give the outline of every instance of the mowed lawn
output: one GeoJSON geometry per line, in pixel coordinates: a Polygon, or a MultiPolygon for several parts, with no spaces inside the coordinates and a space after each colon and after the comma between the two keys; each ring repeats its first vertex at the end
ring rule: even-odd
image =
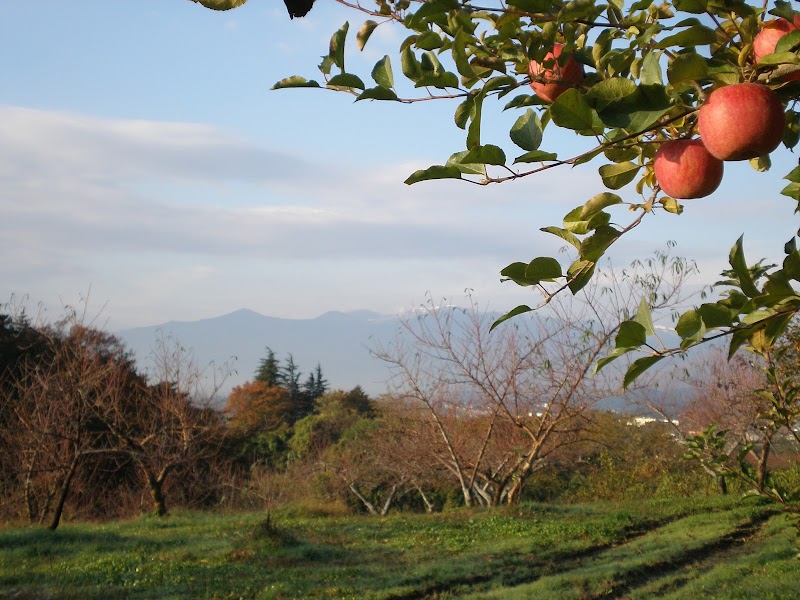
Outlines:
{"type": "Polygon", "coordinates": [[[490,511],[454,511],[430,515],[397,514],[385,518],[309,516],[287,513],[273,514],[271,526],[266,526],[264,513],[179,512],[162,519],[150,516],[106,524],[64,524],[56,532],[30,527],[0,529],[0,598],[611,598],[800,598],[800,560],[796,530],[786,516],[767,503],[729,498],[567,505],[533,504],[490,511]]]}

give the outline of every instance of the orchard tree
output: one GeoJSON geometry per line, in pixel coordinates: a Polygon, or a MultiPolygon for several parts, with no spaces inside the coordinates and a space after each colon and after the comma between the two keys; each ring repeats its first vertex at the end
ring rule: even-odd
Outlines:
{"type": "Polygon", "coordinates": [[[375,355],[388,364],[397,394],[425,412],[432,438],[425,446],[457,479],[466,505],[483,504],[517,503],[528,480],[547,463],[549,455],[558,447],[575,441],[589,414],[589,410],[597,401],[624,393],[617,373],[592,374],[597,360],[609,351],[614,338],[629,335],[624,318],[637,313],[656,336],[646,303],[637,301],[643,295],[653,300],[655,308],[668,311],[683,300],[680,289],[685,278],[694,271],[691,263],[660,253],[654,259],[619,271],[604,269],[602,278],[588,285],[574,297],[558,297],[536,318],[521,318],[511,326],[490,332],[491,320],[472,298],[466,310],[430,303],[415,316],[402,322],[401,332],[393,343],[372,348],[375,355]]]}
{"type": "Polygon", "coordinates": [[[66,316],[54,325],[40,326],[27,338],[36,338],[37,351],[21,354],[13,367],[5,370],[0,385],[0,442],[6,455],[17,462],[12,466],[18,483],[22,485],[25,508],[31,521],[48,522],[49,529],[54,530],[59,526],[70,494],[81,468],[103,455],[118,454],[113,438],[101,417],[101,407],[120,394],[123,387],[134,378],[131,359],[117,338],[83,325],[83,320],[69,308],[66,316]]]}
{"type": "MultiPolygon", "coordinates": [[[[231,370],[227,364],[210,372],[201,368],[191,353],[186,351],[174,338],[161,338],[152,352],[153,366],[149,384],[134,386],[127,384],[127,374],[122,370],[116,375],[123,380],[111,388],[105,402],[96,409],[103,424],[112,433],[117,446],[133,460],[150,495],[155,515],[167,516],[167,482],[174,473],[180,473],[181,484],[201,480],[200,472],[220,455],[224,439],[223,423],[218,412],[210,406],[231,370]]],[[[208,487],[209,482],[206,478],[202,485],[208,487]]]]}

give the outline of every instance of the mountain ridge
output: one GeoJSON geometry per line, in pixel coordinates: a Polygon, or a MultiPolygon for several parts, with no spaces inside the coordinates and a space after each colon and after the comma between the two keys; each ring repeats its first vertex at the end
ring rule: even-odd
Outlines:
{"type": "Polygon", "coordinates": [[[378,395],[386,391],[385,381],[388,375],[384,366],[370,355],[368,348],[371,339],[389,340],[396,332],[399,317],[366,310],[348,311],[330,311],[310,319],[291,319],[268,316],[246,307],[219,316],[190,321],[171,320],[160,324],[124,329],[116,332],[132,352],[138,363],[146,369],[152,368],[151,353],[161,337],[173,338],[184,347],[189,348],[200,366],[211,364],[221,365],[235,357],[234,371],[220,391],[226,395],[234,387],[252,378],[261,359],[266,357],[268,346],[282,363],[290,354],[305,376],[320,365],[324,376],[333,389],[350,389],[358,384],[370,394],[378,395]]]}

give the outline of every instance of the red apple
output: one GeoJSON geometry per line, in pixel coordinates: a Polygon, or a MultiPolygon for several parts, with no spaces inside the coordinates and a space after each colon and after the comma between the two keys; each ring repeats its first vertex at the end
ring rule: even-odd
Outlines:
{"type": "Polygon", "coordinates": [[[724,165],[722,161],[712,156],[708,151],[700,139],[682,139],[663,142],[654,156],[654,168],[656,180],[664,193],[674,198],[681,199],[690,199],[708,196],[716,190],[722,181],[724,165]]]}
{"type": "Polygon", "coordinates": [[[782,104],[776,93],[764,85],[753,83],[741,83],[718,88],[711,93],[699,110],[698,119],[698,130],[705,146],[711,155],[721,160],[744,160],[761,156],[772,152],[780,143],[783,138],[785,126],[785,118],[782,104]]]}
{"type": "Polygon", "coordinates": [[[532,79],[530,85],[538,97],[548,102],[554,102],[562,93],[584,80],[583,66],[570,55],[562,67],[558,60],[563,50],[563,44],[555,44],[552,52],[547,53],[542,64],[531,60],[529,67],[529,73],[532,79]],[[553,63],[552,68],[546,68],[543,64],[548,64],[553,63]]]}
{"type": "Polygon", "coordinates": [[[763,27],[755,37],[753,41],[753,50],[756,60],[759,61],[765,56],[774,53],[778,41],[786,34],[800,28],[800,15],[794,15],[793,23],[781,18],[770,22],[764,23],[763,27]]]}

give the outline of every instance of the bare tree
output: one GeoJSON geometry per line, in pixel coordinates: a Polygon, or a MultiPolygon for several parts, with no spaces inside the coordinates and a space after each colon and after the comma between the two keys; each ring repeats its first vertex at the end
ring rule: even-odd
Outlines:
{"type": "Polygon", "coordinates": [[[577,297],[551,299],[549,313],[526,319],[519,317],[492,330],[492,319],[469,294],[467,309],[435,304],[431,299],[419,312],[405,319],[394,343],[373,347],[374,354],[389,365],[395,394],[421,407],[439,443],[428,444],[429,452],[452,473],[459,486],[466,505],[516,503],[528,478],[541,467],[555,448],[574,439],[588,417],[587,409],[603,398],[623,394],[620,373],[609,369],[592,374],[598,359],[608,352],[622,321],[632,317],[643,298],[651,310],[668,309],[681,300],[681,284],[693,270],[687,262],[660,254],[654,260],[636,263],[619,273],[611,269],[599,277],[597,285],[586,286],[577,297]]]}
{"type": "Polygon", "coordinates": [[[220,413],[210,406],[230,370],[227,365],[215,370],[209,379],[190,354],[174,339],[162,337],[153,354],[154,368],[149,377],[155,382],[140,389],[132,405],[129,395],[130,391],[123,386],[113,388],[122,392],[103,405],[102,419],[117,440],[119,447],[132,457],[146,482],[156,513],[161,517],[167,514],[165,484],[170,474],[179,468],[195,468],[218,455],[222,447],[224,432],[220,413]]]}
{"type": "Polygon", "coordinates": [[[53,328],[40,327],[38,331],[47,344],[46,352],[37,356],[22,357],[11,379],[2,386],[3,404],[6,414],[6,439],[15,445],[24,487],[24,500],[29,519],[42,522],[49,517],[49,529],[56,529],[60,522],[71,487],[79,467],[91,456],[117,451],[109,442],[108,431],[99,417],[98,408],[120,393],[115,384],[122,380],[116,374],[130,369],[130,362],[115,338],[82,325],[74,312],[70,313],[53,328]]]}

